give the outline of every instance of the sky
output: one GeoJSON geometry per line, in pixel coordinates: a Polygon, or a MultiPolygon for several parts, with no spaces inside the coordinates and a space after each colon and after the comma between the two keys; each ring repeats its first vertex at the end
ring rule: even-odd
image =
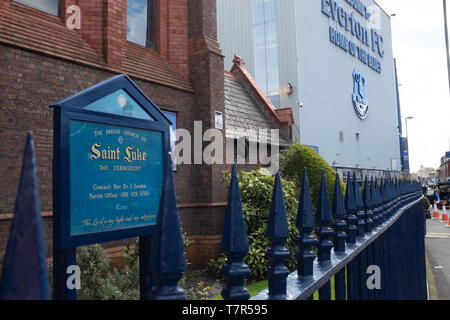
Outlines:
{"type": "Polygon", "coordinates": [[[15,1],[26,5],[42,11],[50,13],[54,15],[58,15],[59,6],[58,4],[58,0],[42,0],[38,2],[31,0],[15,0],[15,1]]]}
{"type": "MultiPolygon", "coordinates": [[[[444,27],[443,0],[375,0],[388,14],[396,14],[391,18],[393,42],[393,52],[397,62],[398,80],[400,85],[399,91],[402,117],[415,117],[408,121],[409,152],[411,172],[417,172],[421,166],[437,168],[440,166],[440,160],[450,148],[450,96],[448,80],[444,27]]],[[[450,20],[450,1],[447,1],[447,15],[450,20]]],[[[405,120],[403,118],[403,136],[406,136],[405,120]]]]}

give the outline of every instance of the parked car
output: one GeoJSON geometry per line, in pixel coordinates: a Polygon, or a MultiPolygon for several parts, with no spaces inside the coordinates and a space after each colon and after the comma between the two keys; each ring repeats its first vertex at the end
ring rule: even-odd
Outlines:
{"type": "Polygon", "coordinates": [[[445,181],[447,182],[442,182],[438,184],[439,194],[439,195],[441,202],[437,205],[440,207],[442,206],[442,202],[446,202],[446,206],[450,205],[449,204],[450,196],[450,181],[445,181]]]}

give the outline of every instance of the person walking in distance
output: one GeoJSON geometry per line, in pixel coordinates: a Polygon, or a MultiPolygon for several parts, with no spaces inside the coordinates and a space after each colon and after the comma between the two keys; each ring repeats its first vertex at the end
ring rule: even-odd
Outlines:
{"type": "Polygon", "coordinates": [[[425,194],[424,194],[422,198],[422,202],[424,215],[424,226],[425,236],[426,234],[426,221],[427,219],[431,219],[431,214],[429,211],[429,209],[431,205],[428,199],[425,194]]]}
{"type": "Polygon", "coordinates": [[[439,204],[440,202],[440,200],[438,188],[436,188],[434,194],[434,199],[436,202],[436,204],[439,204]]]}
{"type": "Polygon", "coordinates": [[[428,199],[425,195],[423,195],[422,200],[423,210],[425,215],[427,219],[431,219],[431,215],[429,211],[429,209],[431,205],[428,199]]]}

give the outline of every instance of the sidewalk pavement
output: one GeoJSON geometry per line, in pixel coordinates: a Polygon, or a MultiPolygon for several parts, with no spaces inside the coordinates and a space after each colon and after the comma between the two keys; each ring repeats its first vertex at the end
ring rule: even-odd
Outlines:
{"type": "Polygon", "coordinates": [[[438,220],[429,219],[427,222],[427,234],[425,239],[426,253],[428,258],[427,269],[427,275],[429,290],[429,300],[450,300],[450,228],[446,227],[448,223],[443,223],[438,220]]]}

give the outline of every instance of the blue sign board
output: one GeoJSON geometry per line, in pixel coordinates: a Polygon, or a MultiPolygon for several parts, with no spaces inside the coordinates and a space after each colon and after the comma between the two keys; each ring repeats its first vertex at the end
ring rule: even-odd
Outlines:
{"type": "Polygon", "coordinates": [[[76,265],[76,247],[96,243],[139,237],[140,277],[141,298],[146,298],[152,287],[144,279],[150,278],[150,250],[153,234],[155,233],[165,176],[169,164],[170,130],[171,122],[163,113],[127,75],[119,75],[53,104],[54,114],[53,204],[53,294],[55,299],[76,299],[76,289],[67,285],[71,266],[76,265]]]}
{"type": "Polygon", "coordinates": [[[119,75],[54,104],[55,139],[54,150],[54,246],[62,248],[72,248],[82,245],[150,235],[154,232],[157,218],[164,177],[164,171],[168,163],[170,128],[172,123],[164,114],[136,85],[128,76],[119,75]]]}
{"type": "Polygon", "coordinates": [[[164,161],[163,150],[163,133],[157,132],[74,120],[70,122],[70,216],[70,235],[79,235],[145,226],[155,225],[157,216],[163,180],[164,161]]]}
{"type": "Polygon", "coordinates": [[[408,142],[406,138],[402,137],[400,138],[401,150],[401,155],[402,171],[408,171],[410,170],[409,159],[408,142]]]}

